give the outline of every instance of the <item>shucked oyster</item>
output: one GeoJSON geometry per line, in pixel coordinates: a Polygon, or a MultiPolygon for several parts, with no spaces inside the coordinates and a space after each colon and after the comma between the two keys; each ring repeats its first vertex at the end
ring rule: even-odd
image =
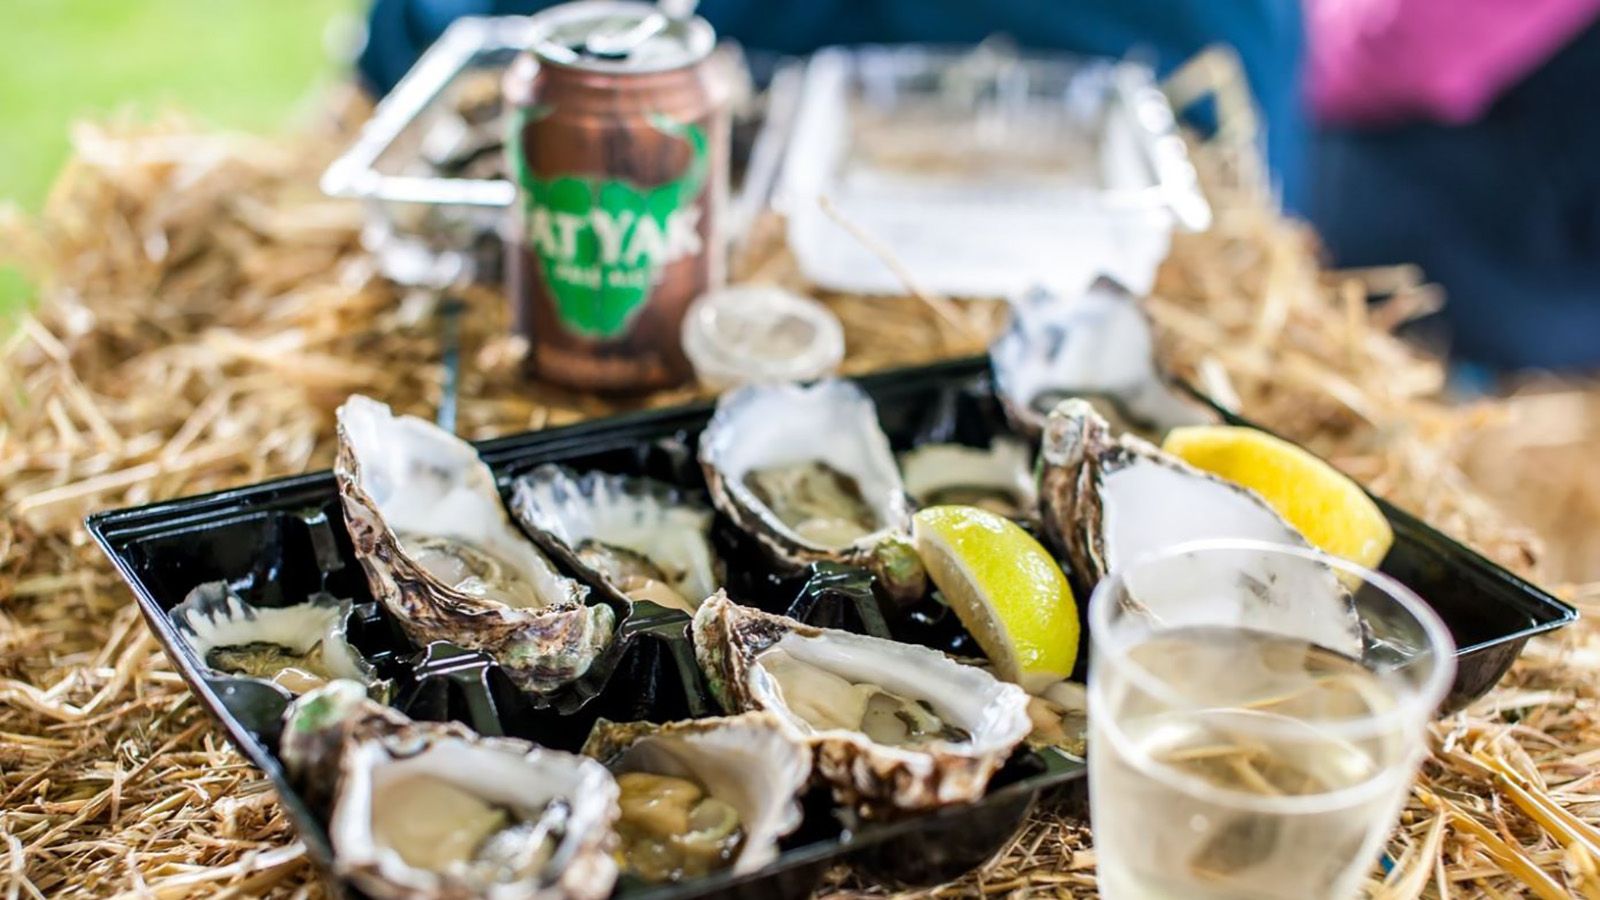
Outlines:
{"type": "MultiPolygon", "coordinates": [[[[457,725],[406,721],[395,712],[351,702],[349,697],[310,695],[291,706],[285,730],[293,747],[331,749],[337,756],[337,779],[329,825],[335,870],[377,899],[418,897],[577,900],[608,896],[616,878],[616,865],[609,852],[617,809],[618,786],[604,767],[592,760],[506,738],[479,738],[457,725]],[[318,731],[331,732],[344,740],[317,740],[318,731]]],[[[292,778],[331,770],[286,753],[292,778]]]]}
{"type": "Polygon", "coordinates": [[[351,603],[321,592],[298,604],[277,607],[255,606],[243,598],[225,581],[197,585],[168,615],[199,661],[214,672],[264,680],[295,694],[306,692],[337,678],[354,679],[381,698],[390,688],[348,641],[346,630],[351,603]]]}
{"type": "Polygon", "coordinates": [[[1151,324],[1137,298],[1110,278],[1100,277],[1081,295],[1068,298],[1039,287],[1012,299],[1009,328],[991,346],[990,357],[998,393],[1017,429],[1036,436],[1043,429],[1046,415],[1060,400],[1076,396],[1093,401],[1100,413],[1114,417],[1118,429],[1160,433],[1180,425],[1211,423],[1216,417],[1176,389],[1158,364],[1151,324]]]}
{"type": "Polygon", "coordinates": [[[813,757],[807,744],[790,736],[771,713],[751,713],[739,716],[660,724],[598,722],[582,752],[603,761],[617,778],[621,791],[619,829],[624,867],[647,881],[677,880],[725,868],[740,873],[756,870],[777,858],[779,839],[799,826],[803,814],[795,798],[809,780],[813,757]]]}
{"type": "MultiPolygon", "coordinates": [[[[1093,585],[1111,571],[1138,557],[1186,542],[1222,538],[1243,538],[1308,547],[1305,538],[1254,492],[1194,468],[1132,434],[1112,439],[1108,423],[1083,400],[1064,401],[1050,414],[1043,439],[1040,495],[1044,531],[1086,583],[1093,585]]],[[[1162,607],[1149,609],[1170,624],[1183,624],[1187,609],[1201,609],[1211,599],[1237,596],[1238,585],[1287,583],[1291,578],[1305,581],[1289,594],[1303,599],[1293,608],[1265,609],[1261,612],[1278,616],[1275,629],[1359,657],[1363,634],[1351,598],[1331,569],[1310,570],[1264,553],[1244,569],[1196,556],[1192,566],[1162,568],[1182,581],[1169,585],[1145,584],[1140,598],[1162,607]]]]}
{"type": "Polygon", "coordinates": [[[622,602],[646,600],[692,614],[696,605],[718,587],[717,562],[708,537],[712,519],[711,510],[670,486],[650,479],[594,472],[579,476],[564,467],[546,464],[515,480],[511,507],[525,528],[551,554],[566,562],[622,602]]]}
{"type": "Polygon", "coordinates": [[[898,469],[870,399],[851,382],[828,380],[806,387],[790,384],[752,385],[724,394],[700,441],[699,455],[715,505],[754,537],[780,566],[794,570],[816,561],[834,561],[870,567],[894,596],[920,596],[926,577],[909,541],[910,510],[898,469]]]}
{"type": "Polygon", "coordinates": [[[1019,441],[1003,437],[994,440],[988,449],[955,444],[924,444],[900,455],[900,466],[906,490],[920,507],[950,504],[976,506],[1009,518],[1028,518],[1034,514],[1037,503],[1036,483],[1027,447],[1019,441]]]}
{"type": "Polygon", "coordinates": [[[729,710],[766,709],[776,714],[785,727],[814,746],[818,772],[833,785],[836,798],[870,812],[888,808],[914,810],[973,800],[984,792],[988,780],[1031,729],[1026,692],[978,668],[962,665],[931,649],[837,630],[812,628],[790,619],[739,606],[720,592],[699,607],[692,626],[697,658],[718,701],[729,710]]]}
{"type": "Polygon", "coordinates": [[[394,614],[409,637],[419,643],[441,640],[490,654],[520,686],[533,691],[548,690],[583,674],[611,637],[615,616],[608,605],[585,606],[588,590],[560,573],[509,520],[491,473],[470,445],[419,418],[394,416],[386,405],[354,395],[338,411],[339,450],[335,471],[352,539],[374,595],[394,614]]]}

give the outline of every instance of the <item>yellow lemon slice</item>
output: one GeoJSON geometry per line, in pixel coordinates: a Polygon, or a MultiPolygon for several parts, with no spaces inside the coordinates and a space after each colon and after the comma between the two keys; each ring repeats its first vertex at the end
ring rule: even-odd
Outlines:
{"type": "Polygon", "coordinates": [[[1255,491],[1317,548],[1373,569],[1380,563],[1393,541],[1392,529],[1380,509],[1357,483],[1300,447],[1253,428],[1227,426],[1193,426],[1172,429],[1163,442],[1162,449],[1203,470],[1255,491]]]}
{"type": "Polygon", "coordinates": [[[937,588],[989,657],[999,677],[1033,690],[1068,677],[1076,661],[1080,624],[1076,604],[1062,569],[1040,543],[1015,523],[996,514],[971,506],[932,506],[914,515],[913,532],[917,551],[937,588]]]}

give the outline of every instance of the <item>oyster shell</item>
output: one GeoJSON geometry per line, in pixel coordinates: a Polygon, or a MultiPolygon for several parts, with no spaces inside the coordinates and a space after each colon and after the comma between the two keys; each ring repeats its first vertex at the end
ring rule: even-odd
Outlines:
{"type": "Polygon", "coordinates": [[[832,561],[872,568],[891,595],[906,598],[922,595],[926,576],[909,540],[910,507],[895,461],[871,400],[852,382],[828,379],[808,387],[790,384],[752,385],[724,394],[700,439],[699,455],[715,506],[756,539],[780,567],[790,572],[817,561],[832,561]]]}
{"type": "Polygon", "coordinates": [[[989,348],[996,389],[1015,428],[1029,435],[1039,435],[1050,410],[1062,399],[1074,396],[1092,400],[1101,413],[1112,417],[1119,429],[1156,434],[1180,425],[1213,423],[1215,415],[1176,389],[1158,364],[1152,326],[1137,297],[1115,281],[1101,276],[1081,296],[1066,298],[1044,288],[1035,288],[1011,299],[1010,326],[989,348]]]}
{"type": "Polygon", "coordinates": [[[645,600],[692,614],[696,605],[719,587],[716,557],[709,541],[712,511],[669,485],[649,479],[595,472],[579,475],[564,467],[548,463],[515,480],[512,490],[512,508],[522,525],[546,551],[569,565],[620,602],[645,600]]]}
{"type": "Polygon", "coordinates": [[[273,684],[294,695],[322,686],[333,679],[352,679],[379,698],[386,697],[391,684],[378,678],[374,669],[348,641],[346,629],[351,603],[324,593],[314,594],[302,603],[279,607],[257,606],[244,599],[227,582],[219,581],[198,585],[168,615],[198,661],[220,675],[252,678],[273,684]]]}
{"type": "MultiPolygon", "coordinates": [[[[635,772],[686,779],[701,786],[710,799],[731,807],[742,835],[727,865],[736,873],[751,872],[773,861],[779,853],[778,840],[801,825],[802,811],[796,799],[808,782],[813,766],[810,748],[787,733],[772,713],[750,713],[738,716],[684,721],[658,725],[644,722],[614,723],[602,720],[596,726],[582,752],[602,761],[620,780],[635,772]]],[[[623,823],[630,819],[628,791],[624,786],[623,823]]]]}
{"type": "Polygon", "coordinates": [[[409,721],[391,710],[355,701],[348,691],[303,697],[290,710],[285,732],[294,748],[316,748],[309,758],[286,752],[285,762],[294,778],[327,771],[328,765],[310,766],[319,756],[336,755],[337,779],[329,825],[335,870],[375,898],[463,898],[597,900],[610,894],[617,868],[610,852],[617,811],[618,786],[603,766],[593,760],[507,738],[479,738],[457,725],[409,721]]]}
{"type": "MultiPolygon", "coordinates": [[[[1082,399],[1064,401],[1050,414],[1043,439],[1040,498],[1044,532],[1087,585],[1095,585],[1109,572],[1141,556],[1186,542],[1223,538],[1243,538],[1308,547],[1306,539],[1254,492],[1187,465],[1136,436],[1125,434],[1113,440],[1109,424],[1082,399]]],[[[1170,624],[1182,624],[1204,601],[1236,594],[1239,583],[1305,581],[1292,592],[1303,600],[1296,607],[1262,611],[1275,616],[1277,629],[1349,655],[1360,656],[1363,632],[1351,598],[1330,567],[1312,571],[1263,553],[1245,571],[1196,556],[1192,565],[1162,567],[1163,572],[1183,576],[1163,585],[1146,578],[1140,585],[1139,600],[1170,624]]]]}
{"type": "Polygon", "coordinates": [[[1028,448],[1021,442],[1005,437],[995,439],[987,449],[957,444],[925,444],[901,454],[899,462],[906,490],[919,507],[953,504],[976,506],[1006,517],[1015,519],[1032,517],[1037,507],[1037,489],[1028,448]]]}
{"type": "MultiPolygon", "coordinates": [[[[290,779],[313,806],[325,810],[330,806],[339,775],[339,759],[343,748],[358,741],[399,733],[412,724],[412,720],[398,711],[369,697],[360,683],[340,678],[296,698],[285,711],[278,752],[290,779]]],[[[457,723],[433,723],[428,727],[469,739],[474,733],[457,723]]]]}
{"type": "Polygon", "coordinates": [[[536,546],[517,530],[503,506],[491,472],[469,444],[418,418],[394,416],[386,405],[354,395],[338,411],[339,449],[335,472],[352,540],[373,592],[417,644],[441,640],[490,654],[520,686],[536,692],[552,689],[583,674],[611,639],[616,615],[608,605],[585,606],[588,589],[557,572],[536,546]]]}
{"type": "Polygon", "coordinates": [[[719,703],[731,711],[763,709],[774,713],[787,730],[813,745],[818,772],[832,784],[836,798],[872,814],[888,809],[916,810],[973,800],[983,794],[988,780],[1031,729],[1026,693],[1020,687],[999,681],[983,669],[963,665],[931,649],[842,631],[809,627],[790,619],[739,606],[720,592],[701,605],[691,626],[697,658],[719,703]]]}

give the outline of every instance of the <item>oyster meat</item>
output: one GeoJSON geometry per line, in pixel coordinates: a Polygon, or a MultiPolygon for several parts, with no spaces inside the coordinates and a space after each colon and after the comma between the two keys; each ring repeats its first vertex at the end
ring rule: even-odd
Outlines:
{"type": "Polygon", "coordinates": [[[197,660],[215,673],[265,680],[295,695],[317,688],[336,678],[353,679],[380,698],[386,696],[390,685],[377,677],[373,668],[347,640],[347,624],[351,603],[320,592],[301,603],[285,606],[256,606],[239,595],[226,581],[199,584],[168,614],[197,660]]]}
{"type": "Polygon", "coordinates": [[[1030,696],[1029,711],[1033,729],[1027,740],[1031,746],[1056,748],[1081,759],[1086,756],[1088,724],[1088,703],[1086,686],[1081,683],[1068,680],[1061,680],[1042,687],[1030,696]]]}
{"type": "Polygon", "coordinates": [[[836,798],[871,813],[887,809],[917,810],[973,800],[982,794],[990,777],[1031,730],[1026,693],[1015,685],[1002,682],[983,669],[962,664],[928,648],[836,630],[809,627],[790,619],[739,606],[720,592],[699,607],[692,626],[697,658],[718,701],[728,710],[769,710],[788,731],[812,744],[819,773],[832,784],[836,798]]]}
{"type": "Polygon", "coordinates": [[[595,472],[579,475],[564,467],[546,463],[514,481],[511,507],[523,526],[548,553],[560,559],[619,602],[648,601],[692,614],[696,605],[719,587],[718,563],[709,539],[712,511],[669,485],[649,479],[595,472]]]}
{"type": "MultiPolygon", "coordinates": [[[[1143,555],[1188,542],[1224,538],[1242,538],[1307,547],[1305,538],[1254,492],[1190,466],[1131,434],[1112,439],[1110,426],[1085,400],[1064,400],[1049,416],[1041,451],[1040,497],[1044,532],[1087,585],[1097,584],[1107,573],[1143,555]]],[[[1138,584],[1138,601],[1168,624],[1182,625],[1210,603],[1235,603],[1240,586],[1304,581],[1288,593],[1301,599],[1295,607],[1266,608],[1261,613],[1274,616],[1274,629],[1359,658],[1364,636],[1352,599],[1331,568],[1309,569],[1263,553],[1241,567],[1235,558],[1194,557],[1191,564],[1160,567],[1164,584],[1147,577],[1138,584]]]]}
{"type": "Polygon", "coordinates": [[[415,643],[446,641],[491,655],[521,687],[534,691],[548,691],[583,674],[612,637],[616,613],[607,605],[586,605],[588,589],[558,572],[536,546],[517,529],[504,508],[492,474],[470,445],[420,418],[393,415],[386,405],[354,395],[338,411],[339,450],[335,472],[352,540],[372,590],[415,643]]]}
{"type": "Polygon", "coordinates": [[[995,439],[987,449],[957,444],[926,444],[900,454],[900,466],[906,490],[919,507],[946,505],[975,506],[1008,518],[1019,519],[1032,517],[1037,506],[1037,490],[1028,448],[1022,442],[1001,436],[995,439]]]}
{"type": "Polygon", "coordinates": [[[1137,297],[1115,281],[1101,276],[1080,296],[1068,298],[1039,287],[1011,299],[1011,324],[989,349],[996,389],[1015,427],[1027,434],[1039,435],[1050,410],[1063,398],[1078,397],[1089,400],[1120,429],[1157,434],[1180,425],[1214,423],[1214,414],[1178,390],[1158,363],[1152,326],[1137,297]]]}
{"type": "Polygon", "coordinates": [[[621,790],[619,831],[625,868],[647,881],[680,880],[728,867],[737,874],[756,870],[777,858],[779,839],[799,826],[803,815],[796,798],[811,776],[812,754],[806,743],[791,736],[771,713],[752,713],[668,724],[599,722],[582,752],[603,761],[616,776],[621,790]]]}
{"type": "Polygon", "coordinates": [[[743,486],[781,522],[807,541],[831,548],[843,548],[877,531],[877,516],[862,492],[861,484],[853,477],[818,459],[754,468],[744,475],[743,486]]]}
{"type": "MultiPolygon", "coordinates": [[[[603,766],[585,757],[539,748],[521,740],[478,737],[457,725],[408,721],[393,711],[352,702],[347,692],[345,697],[307,695],[290,708],[285,732],[293,747],[337,756],[329,830],[335,870],[373,898],[469,897],[583,900],[609,896],[617,873],[611,852],[619,788],[603,766]]],[[[290,752],[284,757],[293,777],[330,770],[290,752]]]]}
{"type": "Polygon", "coordinates": [[[752,385],[724,394],[700,441],[699,455],[715,505],[756,539],[781,568],[792,571],[817,561],[834,561],[871,568],[894,597],[921,596],[926,578],[909,540],[910,505],[886,437],[880,429],[872,402],[853,382],[830,380],[810,385],[752,385]]]}

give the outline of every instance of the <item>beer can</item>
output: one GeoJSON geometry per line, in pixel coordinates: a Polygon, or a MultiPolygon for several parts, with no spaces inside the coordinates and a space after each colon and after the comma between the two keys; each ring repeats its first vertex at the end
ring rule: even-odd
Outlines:
{"type": "Polygon", "coordinates": [[[532,17],[536,39],[507,72],[506,95],[513,109],[506,153],[520,196],[507,232],[508,288],[518,330],[529,338],[532,375],[579,391],[636,392],[678,385],[693,376],[679,339],[681,322],[692,299],[723,283],[726,252],[718,221],[726,193],[728,140],[725,82],[709,59],[716,36],[704,18],[666,19],[646,3],[584,0],[550,8],[532,17]]]}

